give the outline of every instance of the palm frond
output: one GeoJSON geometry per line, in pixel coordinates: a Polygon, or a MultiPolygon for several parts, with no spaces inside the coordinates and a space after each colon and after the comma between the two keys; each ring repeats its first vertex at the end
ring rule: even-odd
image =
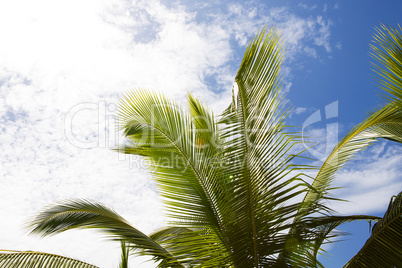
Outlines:
{"type": "Polygon", "coordinates": [[[352,268],[357,267],[402,267],[402,191],[391,199],[389,206],[382,219],[381,219],[372,227],[372,234],[363,247],[344,267],[352,268]]]}
{"type": "Polygon", "coordinates": [[[378,64],[374,64],[375,70],[380,76],[379,83],[381,88],[391,95],[386,95],[390,102],[383,108],[373,113],[365,120],[350,131],[338,144],[330,154],[322,166],[313,183],[313,189],[309,191],[305,198],[305,205],[302,211],[307,211],[306,207],[310,206],[326,194],[326,191],[334,177],[335,172],[341,168],[354,154],[363,149],[378,138],[383,138],[402,143],[402,38],[401,28],[399,25],[399,30],[395,28],[389,28],[382,24],[381,27],[376,29],[377,33],[374,37],[374,41],[371,46],[372,50],[371,56],[378,61],[378,64]]]}
{"type": "Polygon", "coordinates": [[[373,64],[375,71],[379,76],[378,82],[380,86],[385,92],[384,96],[390,101],[396,103],[402,108],[402,29],[400,25],[399,28],[388,27],[383,24],[379,27],[375,28],[376,32],[373,43],[371,45],[371,56],[378,62],[373,64]]]}
{"type": "Polygon", "coordinates": [[[279,73],[283,55],[282,43],[275,29],[261,31],[247,47],[243,60],[235,79],[233,99],[232,103],[223,113],[219,123],[222,127],[221,136],[224,141],[219,154],[224,164],[221,175],[228,181],[224,194],[229,201],[222,205],[222,218],[226,224],[233,253],[234,261],[238,267],[254,267],[269,265],[275,262],[276,255],[286,242],[286,237],[281,233],[290,227],[291,219],[297,212],[299,205],[288,202],[293,198],[305,192],[307,187],[295,171],[303,167],[292,165],[291,161],[298,156],[290,153],[291,148],[297,141],[296,137],[286,131],[284,121],[288,113],[284,102],[280,84],[279,73]]]}
{"type": "Polygon", "coordinates": [[[228,249],[225,228],[222,222],[218,205],[217,197],[226,186],[218,181],[219,177],[214,175],[220,167],[215,157],[220,141],[220,136],[216,132],[216,128],[212,112],[193,96],[189,95],[189,111],[186,111],[162,95],[140,90],[127,93],[120,105],[120,113],[121,125],[130,143],[119,151],[129,154],[142,155],[148,159],[151,171],[156,181],[164,203],[168,211],[168,215],[173,219],[172,225],[197,229],[201,228],[209,230],[205,232],[212,240],[219,239],[225,251],[221,252],[221,256],[227,256],[228,249]]]}
{"type": "Polygon", "coordinates": [[[315,211],[319,202],[323,199],[327,197],[328,191],[336,173],[341,167],[357,153],[379,138],[383,138],[402,143],[402,110],[390,103],[383,108],[375,112],[365,120],[353,128],[338,144],[329,155],[321,167],[312,184],[312,187],[305,196],[303,206],[300,210],[299,217],[315,211]]]}
{"type": "MultiPolygon", "coordinates": [[[[337,171],[358,152],[366,147],[380,138],[383,138],[402,143],[402,112],[401,108],[402,86],[402,42],[401,33],[396,29],[389,29],[382,24],[382,30],[377,28],[377,35],[373,36],[375,40],[372,46],[372,55],[381,65],[375,64],[376,71],[380,76],[379,82],[382,89],[389,93],[388,97],[389,103],[384,107],[374,112],[366,119],[351,130],[338,144],[329,155],[321,167],[303,201],[303,204],[295,220],[303,222],[302,218],[326,208],[321,202],[325,199],[333,199],[328,195],[331,188],[331,184],[337,171]]],[[[294,228],[290,233],[297,232],[294,228]]]]}
{"type": "MultiPolygon", "coordinates": [[[[198,221],[202,224],[206,222],[216,221],[212,198],[209,194],[206,177],[209,172],[203,169],[208,164],[199,159],[204,153],[203,148],[209,150],[213,147],[202,137],[201,132],[195,132],[196,127],[193,123],[194,116],[191,116],[176,104],[160,94],[152,93],[147,91],[137,90],[127,94],[120,104],[119,118],[127,138],[132,142],[121,149],[122,153],[143,155],[150,160],[150,169],[157,181],[161,195],[164,199],[171,216],[181,220],[185,218],[191,222],[198,221]]],[[[204,157],[205,161],[212,157],[204,157]]]]}
{"type": "Polygon", "coordinates": [[[182,267],[182,265],[167,251],[157,243],[131,225],[123,218],[114,211],[99,203],[87,200],[77,199],[75,200],[68,200],[51,206],[38,214],[30,224],[33,228],[31,233],[45,236],[59,233],[72,229],[87,229],[92,228],[101,230],[112,238],[119,241],[122,239],[132,247],[141,250],[141,254],[151,256],[156,261],[164,261],[170,265],[165,267],[182,267]]]}
{"type": "Polygon", "coordinates": [[[0,250],[0,268],[24,268],[28,267],[35,268],[52,268],[56,267],[65,268],[98,268],[96,266],[73,259],[66,257],[47,253],[31,251],[18,251],[4,250],[0,250]]]}

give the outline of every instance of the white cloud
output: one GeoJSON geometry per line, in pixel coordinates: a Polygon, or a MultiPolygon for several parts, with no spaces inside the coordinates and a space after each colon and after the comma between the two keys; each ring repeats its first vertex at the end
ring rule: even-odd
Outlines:
{"type": "Polygon", "coordinates": [[[324,4],[323,9],[324,14],[328,9],[328,5],[326,4],[324,4]]]}
{"type": "Polygon", "coordinates": [[[298,115],[303,113],[307,111],[307,108],[303,107],[300,107],[296,108],[294,112],[298,115]]]}
{"type": "Polygon", "coordinates": [[[316,50],[310,47],[306,47],[308,46],[304,47],[304,49],[303,49],[306,54],[314,58],[317,58],[318,56],[318,54],[316,50]]]}
{"type": "Polygon", "coordinates": [[[341,42],[337,42],[335,46],[338,50],[341,50],[342,48],[342,43],[341,42]]]}
{"type": "Polygon", "coordinates": [[[298,7],[300,7],[307,10],[313,10],[317,8],[317,5],[311,5],[311,6],[304,4],[300,3],[299,2],[298,7]]]}
{"type": "Polygon", "coordinates": [[[334,185],[344,187],[334,193],[337,197],[351,201],[347,203],[343,202],[337,202],[333,204],[336,211],[343,214],[374,213],[385,211],[392,195],[397,195],[402,187],[400,179],[401,169],[400,165],[402,158],[400,147],[391,143],[382,142],[373,146],[359,154],[357,158],[347,167],[339,172],[334,185]]]}

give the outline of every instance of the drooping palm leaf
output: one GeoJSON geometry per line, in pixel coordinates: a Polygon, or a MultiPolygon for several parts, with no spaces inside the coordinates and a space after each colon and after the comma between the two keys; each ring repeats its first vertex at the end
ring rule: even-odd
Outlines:
{"type": "MultiPolygon", "coordinates": [[[[386,138],[398,142],[402,142],[402,111],[393,104],[388,105],[374,113],[368,118],[350,131],[338,144],[329,155],[321,167],[312,184],[312,188],[307,192],[297,216],[295,218],[295,222],[299,221],[304,222],[303,217],[307,217],[313,213],[320,211],[322,212],[325,208],[321,203],[324,199],[328,198],[328,194],[331,188],[331,184],[337,171],[358,152],[379,138],[386,138]]],[[[294,229],[297,225],[291,228],[290,237],[293,232],[300,232],[294,229]]]]}
{"type": "Polygon", "coordinates": [[[20,251],[0,250],[0,268],[25,268],[29,267],[34,268],[52,268],[56,267],[65,268],[97,268],[96,266],[73,259],[58,255],[40,252],[28,251],[20,251]]]}
{"type": "Polygon", "coordinates": [[[402,143],[402,108],[401,103],[402,91],[402,42],[401,33],[396,29],[389,29],[382,24],[383,31],[377,28],[377,35],[374,36],[375,41],[372,47],[373,51],[372,55],[381,65],[375,64],[376,71],[381,77],[379,81],[382,89],[391,94],[391,98],[387,95],[390,102],[384,107],[374,112],[365,120],[350,131],[338,144],[329,155],[316,176],[313,182],[312,187],[305,197],[304,203],[296,220],[297,220],[308,214],[320,209],[320,203],[323,199],[328,198],[328,193],[336,172],[355,154],[379,138],[383,138],[402,143]]]}
{"type": "Polygon", "coordinates": [[[402,143],[402,110],[390,103],[383,108],[375,112],[365,120],[353,128],[337,145],[329,155],[321,167],[312,184],[313,188],[309,190],[304,199],[304,203],[299,215],[300,217],[305,214],[313,211],[317,203],[321,201],[327,194],[336,172],[349,160],[357,153],[379,138],[383,138],[402,143]]]}
{"type": "Polygon", "coordinates": [[[391,200],[389,206],[382,219],[377,222],[373,227],[372,234],[363,247],[344,267],[350,268],[359,267],[402,267],[402,192],[395,196],[391,200]]]}
{"type": "Polygon", "coordinates": [[[30,225],[35,228],[30,232],[44,236],[60,233],[72,229],[86,229],[91,228],[98,229],[104,232],[112,238],[119,241],[122,239],[127,243],[137,248],[141,249],[141,254],[152,256],[155,261],[162,261],[168,267],[182,267],[182,265],[168,252],[157,243],[131,225],[123,218],[114,211],[99,203],[87,200],[78,199],[74,200],[68,200],[54,205],[39,213],[30,225]]]}
{"type": "Polygon", "coordinates": [[[383,138],[402,143],[402,33],[402,29],[399,25],[399,30],[395,28],[391,28],[381,25],[381,28],[376,28],[377,33],[374,37],[374,42],[371,46],[372,50],[371,56],[378,61],[378,64],[374,64],[376,71],[380,76],[379,82],[380,88],[391,95],[387,95],[390,102],[384,107],[373,113],[365,120],[350,131],[338,144],[329,155],[322,166],[313,183],[313,190],[309,191],[305,198],[304,208],[301,210],[303,213],[307,211],[306,207],[313,206],[325,195],[335,174],[354,154],[363,149],[378,138],[383,138]]]}
{"type": "Polygon", "coordinates": [[[372,51],[371,56],[378,62],[373,64],[376,72],[380,77],[378,81],[382,90],[389,94],[384,94],[388,100],[398,104],[402,109],[402,29],[400,25],[399,28],[388,27],[382,24],[379,28],[375,28],[377,33],[374,36],[374,41],[371,45],[372,51]]]}

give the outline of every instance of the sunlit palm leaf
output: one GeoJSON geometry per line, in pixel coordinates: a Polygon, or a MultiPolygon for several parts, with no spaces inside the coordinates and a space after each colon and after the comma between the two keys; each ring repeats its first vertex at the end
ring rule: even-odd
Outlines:
{"type": "Polygon", "coordinates": [[[86,229],[91,228],[98,229],[109,235],[112,239],[119,240],[123,239],[127,243],[134,247],[141,249],[141,254],[152,256],[157,261],[169,263],[166,267],[182,267],[182,265],[176,261],[172,255],[150,238],[132,226],[117,213],[103,205],[92,201],[76,199],[78,200],[68,200],[52,206],[38,214],[31,224],[34,228],[31,232],[45,236],[62,232],[71,229],[86,229]]]}
{"type": "Polygon", "coordinates": [[[219,240],[223,250],[218,255],[209,257],[219,263],[221,258],[227,258],[227,244],[226,233],[221,218],[216,195],[221,193],[224,186],[218,181],[219,177],[214,175],[219,166],[215,157],[217,148],[220,143],[212,113],[190,94],[188,102],[190,111],[183,110],[176,104],[160,94],[152,93],[140,90],[136,90],[127,94],[120,105],[120,113],[121,125],[130,143],[119,150],[124,153],[142,155],[148,159],[151,172],[156,180],[159,190],[170,216],[176,220],[171,224],[185,227],[205,230],[204,234],[210,237],[200,241],[199,247],[208,247],[208,240],[219,240]]]}
{"type": "Polygon", "coordinates": [[[402,110],[396,107],[392,103],[375,112],[365,120],[352,129],[338,144],[329,155],[321,167],[312,184],[312,189],[306,194],[303,206],[300,212],[300,216],[309,213],[315,209],[318,202],[327,195],[336,172],[356,153],[363,149],[378,138],[385,138],[402,143],[402,110]]]}
{"type": "Polygon", "coordinates": [[[377,33],[374,36],[374,41],[371,45],[372,51],[371,56],[378,61],[374,64],[375,70],[380,76],[378,80],[380,86],[385,92],[389,93],[386,97],[400,106],[402,108],[402,29],[400,25],[399,28],[393,28],[382,25],[378,28],[376,28],[377,33]]]}
{"type": "Polygon", "coordinates": [[[73,259],[57,255],[47,253],[30,251],[18,251],[0,250],[0,268],[24,268],[28,267],[35,268],[52,268],[56,267],[65,268],[97,268],[96,266],[73,259]]]}
{"type": "Polygon", "coordinates": [[[389,206],[383,218],[376,223],[373,227],[372,234],[363,247],[344,267],[352,268],[357,267],[402,267],[402,191],[399,195],[391,199],[389,206]]]}
{"type": "Polygon", "coordinates": [[[121,242],[121,260],[119,266],[119,268],[128,268],[128,264],[130,249],[127,243],[123,240],[121,242]]]}
{"type": "MultiPolygon", "coordinates": [[[[173,102],[169,100],[162,95],[140,90],[136,90],[126,95],[120,106],[120,113],[121,125],[125,132],[127,137],[132,142],[121,149],[125,153],[143,155],[150,160],[150,168],[156,179],[162,195],[165,199],[172,216],[181,219],[191,219],[190,222],[199,221],[201,225],[216,220],[212,198],[209,194],[206,178],[208,171],[208,164],[199,159],[205,153],[204,148],[210,151],[211,147],[206,139],[201,140],[194,132],[195,128],[192,117],[173,102]],[[179,202],[182,206],[176,206],[179,202]]],[[[211,157],[204,157],[205,161],[211,161],[211,157]]]]}
{"type": "MultiPolygon", "coordinates": [[[[375,112],[364,121],[351,130],[345,137],[334,149],[327,158],[313,182],[313,186],[317,191],[312,190],[306,195],[305,202],[305,206],[310,206],[324,195],[334,177],[335,172],[343,165],[357,152],[363,149],[377,138],[384,138],[398,142],[402,142],[402,48],[402,41],[401,26],[399,30],[381,25],[381,28],[376,28],[377,33],[374,37],[374,43],[372,46],[372,57],[378,60],[379,64],[375,64],[376,70],[380,77],[379,81],[383,90],[391,94],[390,103],[383,108],[375,112]],[[400,107],[394,107],[395,104],[400,107]]],[[[304,207],[302,211],[307,211],[304,207]]]]}
{"type": "Polygon", "coordinates": [[[170,226],[148,237],[133,227],[113,211],[99,204],[83,200],[70,201],[56,205],[41,213],[34,222],[34,232],[46,235],[60,232],[74,228],[100,228],[114,239],[123,241],[122,266],[128,255],[128,247],[140,254],[151,255],[160,267],[284,267],[291,266],[320,267],[317,257],[320,247],[329,238],[334,236],[333,229],[346,221],[377,218],[369,216],[331,216],[330,211],[322,202],[328,195],[334,175],[352,156],[379,137],[402,142],[402,112],[392,103],[374,113],[350,132],[329,155],[311,185],[303,180],[303,170],[312,168],[307,165],[295,164],[294,160],[300,156],[301,152],[294,152],[294,145],[299,142],[297,135],[290,133],[284,122],[288,113],[281,89],[279,75],[283,54],[281,41],[274,29],[261,31],[248,46],[234,83],[232,103],[216,123],[213,112],[189,93],[188,109],[184,109],[163,95],[141,89],[131,91],[124,96],[119,106],[119,122],[128,142],[118,151],[145,157],[171,219],[170,226]],[[328,216],[316,217],[316,211],[328,216]]]}
{"type": "Polygon", "coordinates": [[[232,104],[223,114],[220,123],[223,127],[222,136],[225,142],[220,153],[224,167],[222,174],[228,180],[227,189],[224,193],[229,202],[222,204],[222,216],[227,227],[235,265],[239,267],[256,267],[269,265],[275,262],[276,255],[286,243],[286,236],[282,233],[290,227],[291,220],[295,215],[299,207],[298,203],[290,203],[289,201],[305,191],[307,187],[297,175],[293,175],[292,171],[303,168],[293,166],[290,161],[296,156],[289,153],[296,140],[290,133],[286,133],[284,122],[287,112],[283,102],[279,78],[280,67],[283,55],[282,44],[275,30],[271,29],[267,32],[262,30],[248,46],[241,65],[235,79],[234,91],[232,104]]]}
{"type": "Polygon", "coordinates": [[[383,138],[402,143],[402,111],[401,107],[402,87],[402,34],[396,29],[389,29],[382,24],[382,30],[377,28],[377,35],[374,36],[375,41],[372,47],[373,51],[372,55],[381,65],[375,64],[376,70],[381,77],[379,80],[382,89],[391,94],[389,98],[390,102],[383,108],[373,113],[365,120],[350,131],[337,145],[327,158],[317,175],[312,185],[313,188],[309,191],[305,197],[303,206],[297,219],[305,215],[320,209],[320,203],[323,198],[327,198],[331,183],[337,170],[339,170],[353,155],[367,146],[379,138],[383,138]]]}

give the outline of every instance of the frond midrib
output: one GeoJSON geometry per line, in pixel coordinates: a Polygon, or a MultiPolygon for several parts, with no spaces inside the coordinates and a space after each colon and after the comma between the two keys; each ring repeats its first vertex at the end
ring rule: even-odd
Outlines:
{"type": "MultiPolygon", "coordinates": [[[[256,223],[254,206],[254,202],[252,189],[251,178],[249,167],[249,151],[246,137],[247,137],[246,129],[245,114],[245,110],[246,108],[244,102],[242,91],[239,89],[238,91],[241,99],[240,104],[242,106],[241,113],[241,119],[245,148],[245,161],[247,177],[247,184],[248,188],[247,190],[250,207],[251,218],[252,222],[253,241],[254,253],[254,263],[255,267],[258,267],[258,249],[257,236],[256,223]]],[[[236,82],[239,88],[245,86],[236,78],[236,82]]]]}

